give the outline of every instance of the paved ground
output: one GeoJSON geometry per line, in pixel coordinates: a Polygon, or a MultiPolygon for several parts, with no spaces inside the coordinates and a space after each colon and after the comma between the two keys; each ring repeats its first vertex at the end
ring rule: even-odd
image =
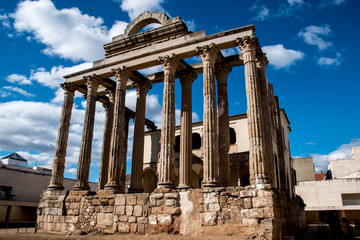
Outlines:
{"type": "MultiPolygon", "coordinates": [[[[20,228],[18,234],[16,229],[8,229],[7,233],[4,229],[0,229],[0,239],[3,240],[60,240],[69,239],[80,240],[84,239],[91,240],[126,240],[130,239],[137,240],[166,240],[170,239],[179,240],[229,240],[231,239],[244,240],[247,238],[239,238],[239,236],[193,236],[171,235],[166,234],[150,235],[123,234],[107,235],[97,235],[89,234],[91,235],[74,236],[55,234],[48,234],[40,233],[34,234],[34,228],[28,228],[27,230],[24,228],[20,228]]],[[[282,239],[295,240],[330,240],[337,239],[332,236],[329,226],[324,225],[310,225],[305,229],[295,236],[291,238],[291,236],[282,238],[282,239]]],[[[354,229],[355,239],[360,239],[360,231],[354,229]]],[[[264,237],[263,240],[267,240],[264,237]]]]}

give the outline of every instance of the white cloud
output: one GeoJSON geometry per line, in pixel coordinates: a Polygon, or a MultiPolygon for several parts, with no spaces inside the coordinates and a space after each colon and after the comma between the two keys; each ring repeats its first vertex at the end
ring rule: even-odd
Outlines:
{"type": "MultiPolygon", "coordinates": [[[[160,5],[165,1],[163,0],[135,0],[137,1],[131,0],[121,0],[121,6],[120,6],[123,11],[127,12],[131,20],[135,19],[137,17],[143,12],[147,10],[148,11],[165,11],[163,7],[160,5]]],[[[120,0],[116,0],[116,2],[120,2],[120,0]]]]}
{"type": "Polygon", "coordinates": [[[69,168],[65,170],[67,171],[65,172],[72,174],[76,174],[77,172],[77,168],[69,168]]]}
{"type": "Polygon", "coordinates": [[[296,5],[300,5],[304,4],[304,1],[302,0],[287,0],[288,2],[291,6],[296,5]]]}
{"type": "Polygon", "coordinates": [[[352,139],[350,143],[344,144],[340,146],[334,151],[328,154],[310,154],[313,158],[316,172],[320,170],[327,172],[326,171],[331,160],[343,159],[347,159],[350,158],[350,155],[352,147],[356,146],[360,146],[360,140],[359,138],[357,139],[352,139]]]}
{"type": "Polygon", "coordinates": [[[28,85],[32,84],[31,80],[27,79],[26,76],[17,74],[12,74],[8,76],[7,77],[6,79],[8,82],[20,84],[21,85],[28,85]]]}
{"type": "Polygon", "coordinates": [[[334,65],[338,66],[340,65],[342,61],[341,54],[339,53],[337,53],[335,58],[322,57],[318,59],[318,65],[323,66],[329,66],[334,65]]]}
{"type": "Polygon", "coordinates": [[[338,6],[344,4],[346,0],[322,0],[321,2],[320,0],[319,7],[320,8],[321,8],[329,6],[338,6]]]}
{"type": "Polygon", "coordinates": [[[304,42],[310,45],[314,45],[317,46],[320,51],[324,50],[333,45],[332,44],[332,43],[328,41],[323,40],[322,37],[324,36],[328,36],[331,34],[331,30],[328,24],[324,24],[323,26],[317,26],[311,25],[306,27],[305,30],[298,32],[298,36],[302,38],[304,42]]]}
{"type": "Polygon", "coordinates": [[[5,14],[0,14],[0,21],[3,28],[10,28],[10,22],[8,16],[5,14]]]}
{"type": "Polygon", "coordinates": [[[221,50],[221,52],[223,55],[225,57],[238,54],[240,53],[240,49],[238,47],[234,47],[234,48],[225,49],[221,50]]]}
{"type": "Polygon", "coordinates": [[[268,8],[263,4],[259,5],[255,4],[251,9],[250,7],[250,11],[255,12],[258,14],[254,17],[251,19],[254,20],[263,21],[270,17],[270,12],[269,8],[268,8]]]}
{"type": "Polygon", "coordinates": [[[187,26],[189,31],[193,31],[194,32],[196,28],[196,25],[194,20],[186,20],[184,21],[187,26]]]}
{"type": "Polygon", "coordinates": [[[305,145],[316,145],[316,143],[312,142],[306,142],[305,145]]]}
{"type": "Polygon", "coordinates": [[[103,44],[111,41],[112,34],[120,35],[124,30],[127,23],[117,21],[109,31],[103,23],[103,19],[90,16],[86,14],[82,14],[78,8],[62,9],[58,10],[50,0],[39,0],[37,1],[23,1],[18,4],[16,11],[10,16],[15,19],[14,26],[17,31],[21,33],[26,32],[33,35],[33,38],[39,41],[47,46],[43,52],[48,55],[55,55],[75,61],[85,60],[86,61],[93,61],[104,57],[104,53],[102,46],[103,44]]]}
{"type": "Polygon", "coordinates": [[[33,97],[36,95],[27,92],[27,91],[24,90],[17,87],[8,86],[5,86],[1,88],[3,89],[14,92],[18,93],[26,97],[33,97]]]}
{"type": "Polygon", "coordinates": [[[305,56],[303,52],[295,50],[283,48],[285,47],[281,44],[277,44],[277,45],[266,46],[262,47],[262,49],[266,54],[268,58],[270,65],[275,66],[273,67],[277,69],[286,68],[288,69],[291,65],[294,65],[296,61],[303,59],[305,56]]]}

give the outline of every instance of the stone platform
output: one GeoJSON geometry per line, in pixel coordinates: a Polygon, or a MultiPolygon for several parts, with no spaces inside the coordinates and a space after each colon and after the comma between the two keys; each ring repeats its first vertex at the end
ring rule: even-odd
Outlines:
{"type": "Polygon", "coordinates": [[[98,191],[97,193],[88,191],[73,191],[69,192],[57,190],[45,191],[40,202],[38,210],[38,229],[49,232],[78,233],[100,232],[105,233],[137,233],[141,234],[150,233],[179,233],[185,235],[205,234],[249,236],[253,237],[264,236],[270,239],[277,239],[305,226],[304,210],[300,202],[296,199],[288,199],[286,194],[270,188],[258,189],[252,186],[236,187],[182,190],[182,191],[158,188],[152,193],[122,194],[115,194],[110,191],[98,191]]]}

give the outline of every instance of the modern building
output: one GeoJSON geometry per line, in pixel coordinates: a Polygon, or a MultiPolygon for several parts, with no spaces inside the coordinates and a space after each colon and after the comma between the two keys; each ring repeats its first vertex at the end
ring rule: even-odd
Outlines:
{"type": "MultiPolygon", "coordinates": [[[[27,160],[16,153],[14,153],[1,159],[4,163],[0,163],[0,223],[11,223],[25,221],[36,222],[36,212],[42,192],[46,189],[49,184],[51,175],[51,169],[48,169],[47,166],[29,167],[21,167],[27,165],[27,160]]],[[[72,190],[76,180],[64,178],[64,187],[68,190],[72,190]]],[[[90,183],[91,189],[96,190],[98,185],[97,183],[90,183]]]]}
{"type": "Polygon", "coordinates": [[[295,188],[296,194],[302,197],[306,205],[305,210],[307,221],[308,223],[315,222],[326,221],[326,215],[331,212],[336,212],[339,217],[345,217],[350,221],[360,221],[360,147],[353,147],[351,152],[350,159],[341,159],[331,161],[328,166],[328,172],[315,174],[312,162],[312,158],[293,159],[293,165],[296,172],[297,180],[297,184],[295,188]]]}

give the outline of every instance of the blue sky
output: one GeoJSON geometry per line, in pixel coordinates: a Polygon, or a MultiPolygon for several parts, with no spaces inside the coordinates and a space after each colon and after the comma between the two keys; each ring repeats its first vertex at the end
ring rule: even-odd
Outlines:
{"type": "MultiPolygon", "coordinates": [[[[71,0],[62,1],[48,0],[26,1],[4,0],[0,6],[0,39],[1,43],[0,96],[0,157],[16,151],[35,165],[52,163],[63,96],[63,91],[59,87],[64,75],[90,67],[93,61],[104,58],[102,45],[111,41],[111,37],[122,34],[127,24],[145,10],[154,11],[164,11],[171,17],[181,16],[192,32],[206,30],[207,35],[254,23],[260,43],[270,62],[267,68],[267,78],[274,86],[274,91],[280,100],[280,107],[285,109],[291,123],[290,143],[292,156],[314,156],[316,170],[326,170],[329,160],[348,157],[352,146],[360,146],[360,101],[359,94],[360,84],[358,70],[360,7],[360,2],[356,0],[327,0],[311,1],[301,0],[251,1],[220,1],[130,0],[79,1],[71,0]]],[[[75,99],[68,145],[65,177],[75,177],[82,130],[85,101],[79,93],[75,99]]],[[[236,67],[229,76],[229,114],[246,112],[245,85],[243,67],[236,67]]],[[[90,181],[97,181],[104,120],[104,113],[100,103],[97,108],[92,157],[90,181]]],[[[162,84],[157,84],[148,92],[146,116],[159,125],[161,121],[162,84]]],[[[202,84],[200,75],[193,85],[193,121],[202,120],[202,84]]],[[[135,110],[135,91],[127,91],[127,106],[135,110]]],[[[179,117],[181,100],[180,84],[176,83],[176,109],[179,117]]],[[[130,131],[128,160],[131,158],[133,124],[130,131]]],[[[237,54],[239,50],[235,48],[222,53],[226,55],[237,54]]]]}

